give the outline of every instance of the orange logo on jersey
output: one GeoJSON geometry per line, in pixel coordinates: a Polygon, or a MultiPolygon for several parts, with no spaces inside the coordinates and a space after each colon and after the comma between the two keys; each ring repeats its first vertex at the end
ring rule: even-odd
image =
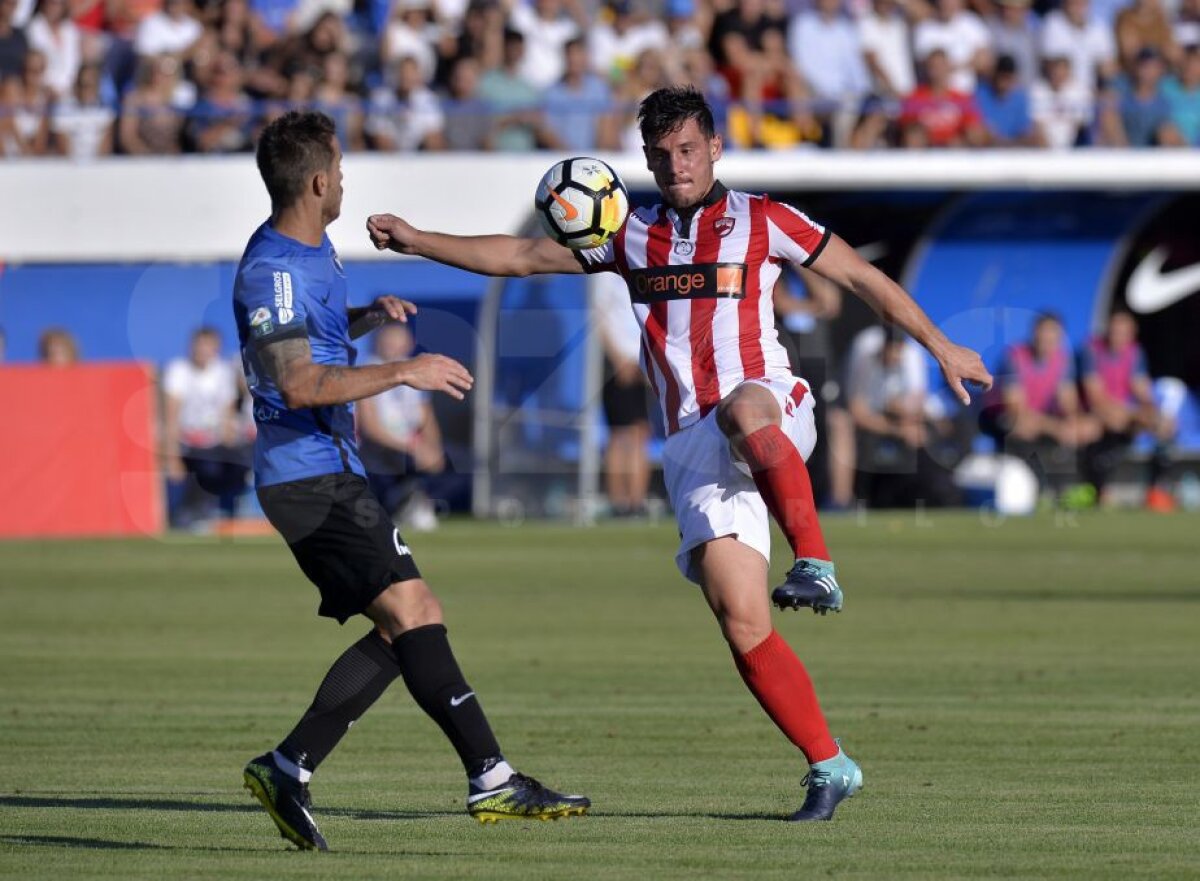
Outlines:
{"type": "Polygon", "coordinates": [[[550,194],[563,210],[563,220],[567,223],[578,218],[579,214],[578,209],[568,200],[564,198],[556,192],[551,189],[550,194]]]}
{"type": "Polygon", "coordinates": [[[716,291],[718,295],[731,296],[737,296],[742,294],[744,289],[743,282],[743,267],[740,263],[731,265],[721,265],[716,268],[716,291]]]}
{"type": "Polygon", "coordinates": [[[650,303],[682,299],[744,298],[744,264],[721,263],[715,264],[672,265],[632,269],[627,279],[632,301],[642,303],[650,303]]]}

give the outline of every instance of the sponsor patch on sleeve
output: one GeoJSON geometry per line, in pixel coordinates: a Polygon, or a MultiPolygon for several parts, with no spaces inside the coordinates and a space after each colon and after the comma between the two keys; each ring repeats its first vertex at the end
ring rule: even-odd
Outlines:
{"type": "Polygon", "coordinates": [[[257,327],[270,320],[271,316],[270,309],[266,307],[260,307],[253,312],[249,319],[249,323],[250,327],[257,327]]]}

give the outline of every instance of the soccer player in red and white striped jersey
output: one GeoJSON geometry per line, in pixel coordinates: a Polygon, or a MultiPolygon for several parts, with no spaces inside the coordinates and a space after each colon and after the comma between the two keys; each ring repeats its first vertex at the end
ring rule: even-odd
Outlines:
{"type": "Polygon", "coordinates": [[[806,267],[863,298],[887,321],[904,329],[936,357],[950,386],[966,402],[965,380],[990,386],[991,378],[976,352],[950,343],[902,288],[857,255],[843,240],[795,209],[764,196],[728,190],[714,178],[723,147],[707,103],[693,88],[658,89],[643,101],[638,114],[645,155],[663,201],[634,211],[618,235],[602,248],[574,253],[548,239],[498,235],[465,237],[419,230],[393,214],[373,215],[366,225],[375,245],[492,276],[525,276],[537,273],[617,272],[625,279],[642,333],[642,365],[663,409],[669,435],[664,448],[664,474],[682,538],[676,560],[685,577],[698,583],[718,620],[745,683],[774,722],[803,753],[809,764],[808,793],[794,820],[830,820],[837,804],[861,788],[862,772],[831,737],[804,665],[772,626],[768,598],[769,514],[780,524],[797,561],[772,597],[779,606],[839,610],[843,597],[819,526],[805,462],[816,441],[811,389],[792,370],[773,328],[771,290],[784,262],[806,267]]]}

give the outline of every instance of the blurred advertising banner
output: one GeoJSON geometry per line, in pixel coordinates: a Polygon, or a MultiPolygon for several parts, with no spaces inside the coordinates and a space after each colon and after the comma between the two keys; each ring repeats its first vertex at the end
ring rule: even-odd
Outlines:
{"type": "Polygon", "coordinates": [[[159,534],[165,526],[162,484],[157,461],[156,395],[152,373],[141,363],[99,363],[68,366],[0,365],[0,406],[7,415],[5,429],[0,435],[0,537],[89,536],[122,536],[159,534]]]}

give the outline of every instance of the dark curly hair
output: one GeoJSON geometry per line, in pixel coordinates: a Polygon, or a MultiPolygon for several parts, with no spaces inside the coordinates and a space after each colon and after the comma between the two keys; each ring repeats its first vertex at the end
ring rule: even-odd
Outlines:
{"type": "Polygon", "coordinates": [[[695,119],[702,133],[709,139],[715,135],[715,125],[712,110],[701,92],[691,86],[674,86],[658,89],[647,96],[639,105],[638,122],[644,143],[650,146],[666,135],[679,130],[690,119],[695,119]]]}
{"type": "Polygon", "coordinates": [[[273,210],[277,211],[290,206],[301,196],[313,175],[330,167],[334,159],[333,139],[336,134],[336,125],[330,117],[323,113],[312,111],[290,111],[273,121],[263,130],[257,147],[256,162],[271,199],[273,210]]]}

